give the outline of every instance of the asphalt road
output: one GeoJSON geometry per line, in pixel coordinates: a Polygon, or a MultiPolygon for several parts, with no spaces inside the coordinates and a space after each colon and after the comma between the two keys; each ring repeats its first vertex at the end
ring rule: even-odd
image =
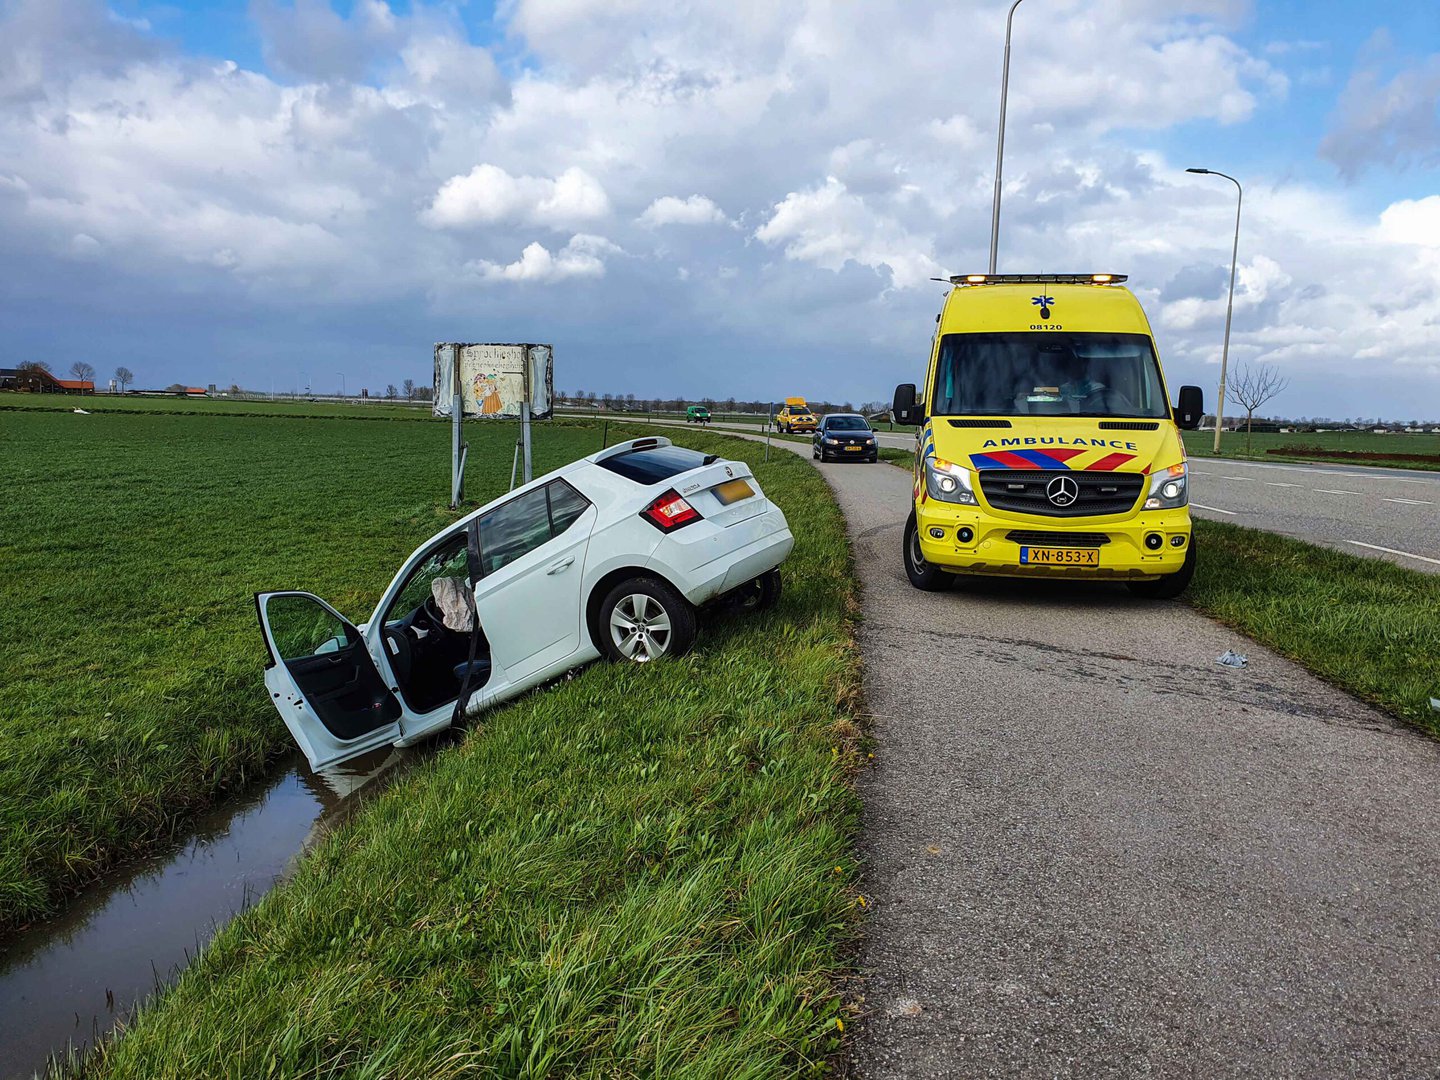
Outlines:
{"type": "Polygon", "coordinates": [[[1337,465],[1291,465],[1192,458],[1192,508],[1197,515],[1273,531],[1362,555],[1384,558],[1412,569],[1440,572],[1440,473],[1337,465]]]}
{"type": "Polygon", "coordinates": [[[865,885],[870,914],[861,956],[861,1020],[852,1071],[860,1077],[1436,1076],[1440,1069],[1440,747],[1177,602],[1139,601],[1117,586],[1063,587],[993,581],[942,594],[919,593],[906,582],[899,552],[911,481],[905,472],[882,464],[822,466],[848,519],[864,603],[860,639],[877,759],[863,778],[865,885]],[[1234,671],[1214,663],[1227,648],[1249,655],[1249,667],[1234,671]]]}
{"type": "MultiPolygon", "coordinates": [[[[1337,465],[1295,465],[1192,458],[1192,508],[1196,515],[1276,532],[1363,556],[1385,559],[1416,570],[1440,573],[1440,473],[1337,465]]],[[[913,450],[914,434],[877,432],[881,446],[913,450]]],[[[716,429],[755,432],[755,426],[715,424],[716,429]]]]}

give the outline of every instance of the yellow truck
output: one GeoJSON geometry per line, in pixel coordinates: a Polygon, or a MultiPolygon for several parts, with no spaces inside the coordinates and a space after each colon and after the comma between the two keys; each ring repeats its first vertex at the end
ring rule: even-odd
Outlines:
{"type": "Polygon", "coordinates": [[[912,510],[904,531],[904,564],[912,586],[929,591],[947,588],[958,575],[1118,581],[1144,597],[1177,597],[1189,583],[1197,561],[1189,511],[1187,462],[1179,430],[1198,428],[1204,407],[1201,389],[1184,385],[1172,409],[1152,332],[1140,305],[1119,274],[982,275],[955,276],[937,324],[924,386],[898,385],[891,408],[896,423],[918,426],[912,510]]]}
{"type": "Polygon", "coordinates": [[[813,433],[817,426],[817,420],[803,397],[788,397],[775,419],[777,429],[784,433],[813,433]]]}

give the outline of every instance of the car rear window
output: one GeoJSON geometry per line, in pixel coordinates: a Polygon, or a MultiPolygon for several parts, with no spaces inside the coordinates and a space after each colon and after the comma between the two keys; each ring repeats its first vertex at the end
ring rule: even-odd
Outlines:
{"type": "Polygon", "coordinates": [[[646,486],[652,485],[701,466],[707,461],[706,456],[693,450],[672,445],[649,449],[632,451],[602,460],[598,464],[609,471],[646,486]]]}

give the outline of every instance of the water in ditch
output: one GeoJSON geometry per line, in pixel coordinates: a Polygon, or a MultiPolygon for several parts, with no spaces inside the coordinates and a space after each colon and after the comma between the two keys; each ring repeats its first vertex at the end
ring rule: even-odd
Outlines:
{"type": "Polygon", "coordinates": [[[313,772],[302,763],[203,816],[187,839],[171,852],[125,867],[86,891],[59,917],[0,943],[0,1080],[25,1080],[44,1072],[50,1057],[85,1048],[104,1036],[160,985],[170,982],[225,923],[282,880],[294,859],[323,827],[342,817],[357,803],[362,789],[380,787],[376,780],[399,765],[409,754],[386,748],[344,766],[313,772]]]}

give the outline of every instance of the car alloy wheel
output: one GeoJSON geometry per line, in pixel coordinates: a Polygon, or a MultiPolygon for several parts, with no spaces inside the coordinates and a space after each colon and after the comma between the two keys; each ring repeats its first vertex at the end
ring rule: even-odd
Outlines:
{"type": "Polygon", "coordinates": [[[673,633],[670,615],[657,599],[644,593],[637,592],[626,595],[614,606],[609,620],[611,639],[617,651],[624,657],[637,662],[647,662],[665,654],[670,647],[673,633]]]}

